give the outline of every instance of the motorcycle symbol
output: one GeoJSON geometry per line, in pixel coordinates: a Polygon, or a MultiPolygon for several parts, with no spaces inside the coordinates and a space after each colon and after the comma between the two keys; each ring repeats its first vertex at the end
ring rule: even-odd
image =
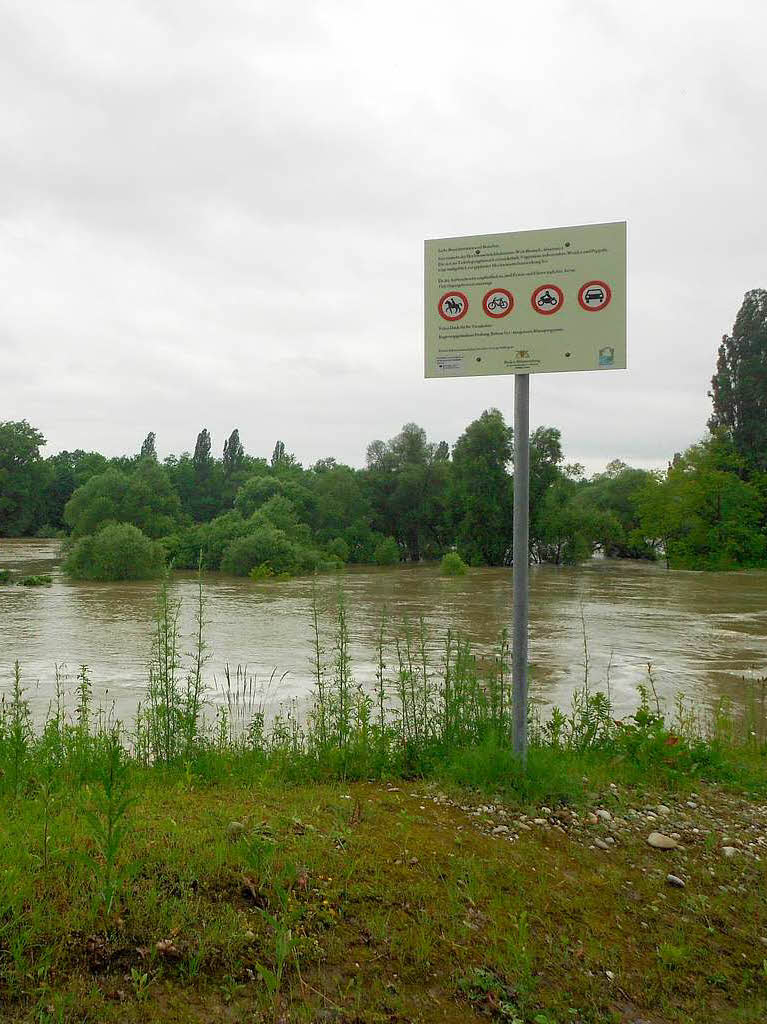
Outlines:
{"type": "Polygon", "coordinates": [[[542,307],[548,305],[557,305],[559,300],[556,296],[551,294],[550,290],[546,289],[537,299],[537,306],[542,307]]]}

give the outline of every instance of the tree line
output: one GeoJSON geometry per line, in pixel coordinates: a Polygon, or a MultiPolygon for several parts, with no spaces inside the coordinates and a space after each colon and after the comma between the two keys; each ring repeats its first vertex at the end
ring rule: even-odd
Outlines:
{"type": "MultiPolygon", "coordinates": [[[[471,565],[508,565],[513,559],[512,539],[514,437],[500,410],[490,408],[469,424],[453,446],[429,439],[423,427],[409,422],[391,440],[375,440],[367,446],[365,468],[357,469],[327,457],[306,468],[277,440],[270,459],[247,454],[237,428],[226,438],[220,457],[214,456],[210,431],[201,428],[192,451],[158,460],[155,433],[149,432],[136,455],[114,458],[80,450],[42,457],[45,438],[26,421],[0,423],[0,536],[66,536],[70,547],[69,566],[74,575],[126,574],[125,568],[141,563],[143,575],[158,571],[167,558],[177,567],[202,567],[241,575],[312,571],[346,562],[387,564],[437,559],[454,549],[471,565]]],[[[747,292],[732,333],[723,338],[710,393],[714,405],[707,438],[672,459],[666,471],[646,471],[616,460],[588,480],[580,465],[566,463],[559,429],[541,426],[531,434],[530,551],[535,562],[580,563],[600,550],[609,556],[638,559],[664,557],[669,567],[724,569],[767,565],[767,290],[747,292]]]]}

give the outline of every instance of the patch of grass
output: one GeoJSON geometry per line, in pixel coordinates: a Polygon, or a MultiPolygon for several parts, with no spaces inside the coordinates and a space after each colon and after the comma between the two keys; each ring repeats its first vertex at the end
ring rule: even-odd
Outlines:
{"type": "MultiPolygon", "coordinates": [[[[456,805],[447,805],[422,782],[389,787],[379,783],[280,785],[263,778],[188,786],[183,771],[146,769],[130,780],[135,801],[119,858],[131,868],[110,910],[102,900],[95,918],[91,895],[102,887],[89,868],[92,835],[76,801],[61,801],[52,811],[53,852],[46,871],[29,844],[38,811],[30,800],[0,806],[8,825],[0,837],[0,998],[8,1024],[30,1024],[44,1018],[112,1022],[207,1022],[218,1019],[313,1021],[331,1008],[337,1020],[468,1021],[613,1021],[618,1002],[640,1019],[757,1023],[767,1010],[762,931],[767,905],[767,870],[763,861],[723,862],[700,844],[690,846],[684,858],[685,891],[663,887],[667,861],[638,835],[606,855],[554,830],[523,832],[515,843],[493,838],[456,805]],[[226,834],[229,820],[243,821],[246,832],[233,842],[226,834]]],[[[716,789],[698,789],[700,801],[739,822],[749,806],[716,789]]],[[[455,793],[468,803],[476,799],[466,790],[455,793]]]]}

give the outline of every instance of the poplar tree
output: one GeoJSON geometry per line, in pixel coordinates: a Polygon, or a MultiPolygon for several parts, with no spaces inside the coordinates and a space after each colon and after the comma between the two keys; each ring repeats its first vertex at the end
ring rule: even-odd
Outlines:
{"type": "Polygon", "coordinates": [[[724,335],[718,351],[717,367],[708,394],[713,400],[713,413],[707,424],[711,430],[724,429],[730,434],[736,449],[744,458],[751,469],[767,471],[767,289],[755,289],[747,292],[736,318],[731,335],[724,335]]]}

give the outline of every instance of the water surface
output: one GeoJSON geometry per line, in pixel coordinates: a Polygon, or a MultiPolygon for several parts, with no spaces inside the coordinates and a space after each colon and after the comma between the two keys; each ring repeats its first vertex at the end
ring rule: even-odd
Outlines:
{"type": "MultiPolygon", "coordinates": [[[[584,623],[590,683],[603,689],[608,681],[618,712],[631,710],[650,663],[659,693],[670,699],[680,690],[709,707],[724,695],[741,704],[750,680],[767,676],[767,573],[759,572],[713,574],[669,571],[657,565],[604,560],[573,568],[531,567],[531,693],[544,703],[568,704],[572,690],[584,679],[584,623]]],[[[54,689],[55,664],[66,665],[71,691],[78,666],[87,663],[97,699],[128,720],[145,689],[157,584],[72,582],[60,574],[58,541],[0,540],[0,567],[54,574],[53,586],[40,588],[0,585],[0,691],[8,689],[13,661],[19,659],[35,715],[44,715],[54,689]]],[[[375,673],[375,642],[384,606],[393,624],[406,616],[414,623],[423,615],[435,649],[449,627],[471,639],[478,653],[491,653],[501,630],[511,622],[511,570],[477,569],[458,579],[446,578],[433,566],[349,569],[340,577],[321,577],[316,584],[326,647],[332,649],[333,609],[340,581],[348,609],[355,677],[370,686],[375,673]]],[[[259,583],[210,573],[205,579],[209,680],[221,680],[225,663],[246,665],[264,682],[274,673],[270,702],[307,694],[311,684],[311,579],[259,583]]],[[[191,651],[197,583],[193,574],[174,575],[172,592],[182,600],[183,651],[191,651]]]]}

